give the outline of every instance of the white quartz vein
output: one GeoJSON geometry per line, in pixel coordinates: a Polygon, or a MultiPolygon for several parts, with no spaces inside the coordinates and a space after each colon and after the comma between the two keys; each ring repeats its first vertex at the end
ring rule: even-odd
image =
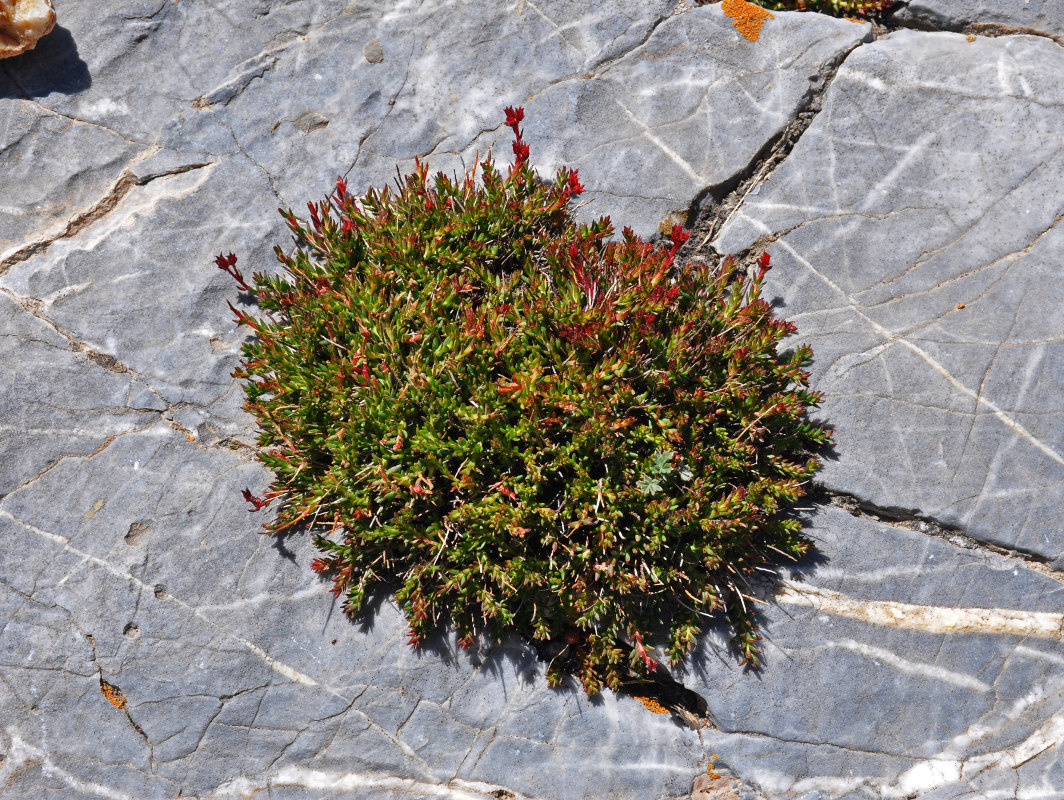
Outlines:
{"type": "Polygon", "coordinates": [[[691,165],[659,138],[653,132],[649,127],[618,100],[614,98],[616,105],[642,130],[643,136],[656,146],[685,172],[688,176],[701,185],[705,185],[708,181],[696,171],[691,165]]]}
{"type": "Polygon", "coordinates": [[[870,659],[884,663],[900,672],[921,676],[980,692],[988,692],[992,689],[990,685],[972,676],[950,670],[931,664],[912,661],[888,650],[849,639],[828,642],[815,649],[843,649],[858,653],[870,659]]]}
{"type": "MultiPolygon", "coordinates": [[[[918,345],[904,338],[896,338],[895,334],[869,316],[831,279],[819,271],[806,259],[801,256],[790,244],[782,239],[775,243],[794,257],[796,261],[815,275],[845,299],[853,313],[860,317],[879,335],[890,342],[904,346],[927,363],[958,391],[975,401],[976,405],[985,407],[1002,423],[1056,463],[1064,466],[1064,456],[1037,438],[993,401],[962,383],[929,353],[918,345]]],[[[765,225],[765,232],[770,232],[765,225]]]]}
{"type": "Polygon", "coordinates": [[[417,793],[421,795],[456,800],[491,800],[499,796],[521,800],[535,800],[529,796],[504,787],[479,781],[473,781],[455,778],[445,783],[423,781],[375,772],[348,772],[344,773],[328,772],[290,765],[262,778],[240,777],[224,783],[206,797],[212,798],[234,796],[250,798],[264,787],[292,786],[316,790],[349,792],[372,789],[417,793]]]}
{"type": "MultiPolygon", "coordinates": [[[[252,642],[216,623],[199,609],[167,593],[160,598],[178,606],[229,638],[237,642],[262,660],[273,670],[292,682],[311,687],[317,687],[348,703],[352,700],[338,689],[318,681],[306,674],[274,658],[267,652],[252,642]]],[[[143,591],[154,593],[155,588],[129,573],[105,560],[74,547],[67,537],[40,529],[14,516],[5,510],[0,509],[0,517],[5,518],[44,539],[63,545],[63,551],[82,557],[82,564],[90,562],[99,566],[117,578],[127,581],[143,591]]],[[[403,754],[421,767],[426,773],[431,774],[427,764],[407,743],[393,735],[360,710],[352,708],[352,712],[363,718],[373,728],[393,743],[403,754]]]]}
{"type": "Polygon", "coordinates": [[[951,634],[962,633],[1016,635],[1060,640],[1064,631],[1064,614],[1007,609],[928,606],[890,601],[862,600],[851,598],[839,592],[786,579],[779,582],[782,588],[776,597],[779,603],[807,606],[822,612],[875,624],[931,633],[951,634]]]}
{"type": "Polygon", "coordinates": [[[882,787],[882,795],[888,798],[901,798],[910,797],[961,780],[967,780],[984,771],[1004,768],[1016,769],[1064,742],[1064,713],[1058,711],[1025,739],[1008,748],[964,757],[963,753],[988,736],[998,733],[1010,721],[1017,719],[1031,706],[1059,695],[1064,686],[1057,680],[1052,687],[1037,686],[1026,695],[1016,700],[1004,715],[1004,720],[998,718],[992,723],[975,723],[966,732],[953,738],[947,747],[935,755],[905,770],[892,785],[882,787]]]}
{"type": "MultiPolygon", "coordinates": [[[[1003,749],[971,754],[971,748],[988,737],[1001,733],[1009,723],[1020,718],[1027,709],[1036,704],[1059,698],[1064,686],[1064,682],[1056,680],[1049,686],[1040,686],[1013,702],[1009,708],[988,720],[974,723],[964,732],[952,738],[940,752],[920,760],[891,779],[867,775],[844,778],[827,775],[815,775],[797,779],[774,770],[750,772],[746,777],[755,782],[764,790],[791,796],[817,791],[836,797],[859,790],[865,795],[899,800],[921,796],[944,786],[970,781],[977,775],[989,770],[1016,769],[1064,742],[1064,713],[1059,711],[1023,740],[1003,749]]],[[[1049,793],[1045,798],[1058,798],[1060,793],[1049,793]]],[[[1024,797],[1037,797],[1042,795],[1025,793],[1024,797]]]]}
{"type": "Polygon", "coordinates": [[[9,778],[21,767],[28,762],[33,761],[40,765],[41,769],[45,774],[59,778],[73,790],[82,794],[106,798],[110,800],[138,800],[132,796],[113,788],[80,779],[53,763],[46,752],[29,744],[22,739],[13,728],[8,727],[4,730],[12,742],[0,765],[0,786],[6,785],[9,778]]]}

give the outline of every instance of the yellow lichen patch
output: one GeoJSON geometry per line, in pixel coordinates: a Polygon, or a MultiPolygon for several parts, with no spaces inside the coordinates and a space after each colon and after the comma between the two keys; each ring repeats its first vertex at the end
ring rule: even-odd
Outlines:
{"type": "Polygon", "coordinates": [[[127,703],[125,696],[118,687],[101,680],[101,693],[107,698],[109,702],[117,708],[124,709],[127,703]]]}
{"type": "Polygon", "coordinates": [[[969,35],[965,37],[968,42],[975,42],[978,38],[974,35],[969,35]]]}
{"type": "Polygon", "coordinates": [[[669,236],[672,230],[674,225],[686,225],[688,217],[687,211],[669,211],[666,215],[658,227],[660,233],[664,236],[669,236]]]}
{"type": "Polygon", "coordinates": [[[641,702],[647,709],[656,714],[665,714],[669,713],[669,709],[663,706],[654,699],[637,695],[633,695],[633,697],[641,702]]]}
{"type": "Polygon", "coordinates": [[[710,779],[717,780],[721,778],[721,774],[714,771],[714,762],[721,757],[717,754],[715,754],[710,756],[710,762],[707,766],[706,772],[710,779]]]}
{"type": "Polygon", "coordinates": [[[745,0],[722,0],[721,7],[725,15],[732,19],[735,28],[749,41],[757,41],[759,37],[761,28],[765,20],[775,18],[771,12],[745,0]]]}

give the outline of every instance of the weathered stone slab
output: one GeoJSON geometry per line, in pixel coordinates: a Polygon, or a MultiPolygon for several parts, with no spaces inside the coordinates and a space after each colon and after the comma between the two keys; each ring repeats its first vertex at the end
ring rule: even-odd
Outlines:
{"type": "Polygon", "coordinates": [[[844,64],[825,98],[824,109],[777,172],[746,201],[721,232],[716,245],[725,252],[741,251],[766,234],[779,238],[769,249],[777,266],[770,289],[815,351],[814,385],[827,394],[821,416],[836,428],[836,452],[821,474],[826,485],[880,507],[937,519],[987,541],[1040,554],[1059,564],[1064,556],[1064,531],[1058,517],[1064,498],[1064,373],[1060,366],[1064,319],[1057,255],[1064,241],[1064,163],[1059,134],[1064,128],[1063,49],[1047,39],[1032,37],[968,40],[962,35],[901,31],[856,51],[844,64]]]}
{"type": "Polygon", "coordinates": [[[77,234],[55,242],[44,254],[16,265],[0,281],[4,288],[18,297],[41,299],[39,313],[68,332],[75,341],[115,360],[116,368],[127,372],[161,398],[172,414],[194,437],[212,440],[250,433],[240,408],[240,393],[230,375],[245,332],[238,331],[225,304],[232,282],[212,264],[212,254],[235,247],[266,264],[271,257],[266,235],[278,225],[245,205],[249,196],[267,204],[270,190],[260,171],[242,157],[220,163],[203,161],[143,170],[106,215],[77,234]],[[204,217],[203,202],[208,198],[220,205],[204,217]]]}
{"type": "Polygon", "coordinates": [[[297,207],[328,192],[338,173],[348,177],[355,192],[394,180],[396,165],[409,172],[414,157],[428,155],[432,170],[468,170],[477,154],[493,149],[500,161],[509,161],[509,131],[502,126],[501,109],[510,104],[527,107],[525,132],[542,175],[564,164],[578,167],[593,204],[587,214],[608,214],[650,236],[668,210],[686,209],[698,192],[731,179],[806,105],[822,70],[870,35],[870,27],[820,16],[780,14],[756,43],[747,42],[715,5],[668,17],[674,3],[658,1],[575,11],[567,3],[500,5],[471,17],[432,5],[408,14],[378,14],[370,7],[352,12],[364,25],[335,24],[296,44],[248,91],[222,97],[208,108],[232,129],[242,148],[272,175],[280,196],[297,207]],[[446,65],[446,42],[472,41],[458,67],[446,65]]]}
{"type": "MultiPolygon", "coordinates": [[[[271,245],[286,241],[275,207],[321,197],[340,172],[358,189],[381,184],[422,154],[434,169],[464,169],[490,148],[509,161],[501,107],[524,104],[533,161],[543,174],[564,163],[578,168],[594,202],[583,210],[653,234],[664,211],[687,208],[704,189],[729,184],[807,106],[834,64],[869,36],[871,27],[817,15],[777,13],[749,43],[715,5],[679,13],[673,0],[585,4],[561,0],[427,4],[411,2],[187,3],[129,0],[101,5],[59,4],[60,26],[34,51],[0,65],[0,366],[0,511],[0,792],[6,797],[522,798],[684,798],[714,752],[745,782],[744,798],[1062,797],[1060,640],[1044,635],[1060,614],[1059,575],[828,509],[810,520],[824,563],[805,563],[766,615],[767,668],[745,673],[714,631],[683,678],[704,695],[721,729],[695,732],[627,697],[547,690],[536,655],[517,641],[469,654],[444,635],[417,654],[406,647],[403,616],[385,597],[362,625],[351,625],[308,567],[314,551],[307,538],[265,539],[238,494],[246,486],[259,495],[271,479],[242,446],[255,432],[231,373],[246,331],[233,325],[225,299],[252,310],[211,259],[232,249],[245,272],[272,269],[271,245]],[[942,633],[943,618],[968,626],[942,633]]],[[[1052,251],[1058,247],[1059,56],[1048,39],[979,40],[912,32],[861,47],[850,56],[823,112],[782,170],[746,202],[722,238],[742,250],[757,236],[799,226],[773,246],[775,289],[816,347],[827,418],[839,428],[838,459],[826,472],[829,482],[873,502],[932,513],[1024,546],[1059,533],[1047,521],[1060,488],[1051,453],[1061,452],[1055,347],[1061,337],[1052,251]],[[923,442],[939,436],[947,466],[923,442]],[[957,415],[972,432],[959,441],[957,415]]]]}
{"type": "Polygon", "coordinates": [[[0,384],[0,498],[53,465],[59,458],[89,454],[115,436],[141,428],[153,422],[165,405],[130,374],[114,372],[106,358],[90,352],[76,352],[62,335],[24,310],[8,296],[0,293],[0,317],[3,321],[3,333],[0,337],[0,372],[7,377],[0,384]]]}
{"type": "Polygon", "coordinates": [[[937,538],[826,508],[812,515],[806,530],[816,541],[817,555],[783,575],[788,579],[775,604],[766,607],[766,665],[756,674],[739,669],[721,639],[711,635],[685,682],[701,691],[720,730],[703,732],[708,749],[769,798],[860,798],[985,796],[989,786],[1017,791],[1061,798],[1059,743],[1064,740],[1064,674],[1060,649],[1062,578],[1032,572],[1022,561],[964,549],[937,538]],[[1027,761],[1027,772],[1013,771],[1027,761]]]}
{"type": "Polygon", "coordinates": [[[39,776],[23,765],[42,751],[50,778],[73,791],[91,783],[123,797],[236,796],[266,784],[357,792],[410,788],[410,796],[437,796],[444,787],[477,799],[505,789],[530,797],[579,798],[597,785],[623,797],[673,797],[688,791],[703,754],[697,735],[662,717],[649,717],[635,701],[607,695],[590,704],[577,690],[548,691],[536,656],[516,643],[470,655],[446,637],[417,654],[405,645],[405,619],[387,600],[363,627],[352,625],[330,601],[326,586],[306,568],[312,549],[305,536],[278,545],[253,533],[259,519],[248,515],[238,493],[245,484],[260,492],[269,475],[222,448],[199,447],[161,422],[142,432],[122,436],[87,460],[68,459],[7,497],[0,512],[0,563],[25,562],[26,570],[5,570],[0,598],[5,619],[16,620],[0,633],[3,662],[5,777],[15,775],[11,797],[39,797],[39,776]],[[126,705],[119,709],[100,691],[102,679],[126,705]]]}
{"type": "Polygon", "coordinates": [[[903,24],[946,30],[960,30],[993,33],[1035,33],[1049,36],[1060,41],[1064,34],[1064,7],[1054,0],[911,0],[895,12],[893,19],[903,24]]]}
{"type": "MultiPolygon", "coordinates": [[[[764,147],[779,136],[822,86],[825,72],[871,34],[870,26],[818,15],[783,13],[764,25],[757,42],[746,41],[717,4],[690,10],[661,25],[644,45],[589,75],[557,83],[534,96],[526,105],[528,120],[524,131],[543,175],[563,165],[579,166],[581,181],[588,187],[586,216],[611,215],[618,229],[627,224],[643,237],[655,234],[657,223],[670,211],[686,212],[692,200],[709,188],[718,191],[746,169],[764,147]]],[[[506,139],[494,147],[501,151],[506,139]]]]}

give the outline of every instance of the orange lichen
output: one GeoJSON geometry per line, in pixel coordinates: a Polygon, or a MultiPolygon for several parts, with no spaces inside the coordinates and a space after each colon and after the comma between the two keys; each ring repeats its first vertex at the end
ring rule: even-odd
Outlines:
{"type": "Polygon", "coordinates": [[[127,703],[125,696],[118,687],[101,680],[100,688],[103,695],[107,698],[109,702],[117,708],[124,709],[127,703]]]}
{"type": "Polygon", "coordinates": [[[761,28],[765,20],[774,18],[773,14],[765,9],[744,0],[722,0],[721,7],[725,15],[733,20],[734,27],[749,41],[757,41],[759,37],[761,28]]]}
{"type": "Polygon", "coordinates": [[[721,756],[715,754],[710,757],[710,762],[707,766],[707,774],[711,780],[717,780],[721,778],[721,774],[714,771],[714,762],[721,756]]]}
{"type": "Polygon", "coordinates": [[[656,714],[665,714],[669,713],[669,709],[663,706],[654,699],[637,695],[633,695],[633,697],[641,702],[647,709],[656,714]]]}

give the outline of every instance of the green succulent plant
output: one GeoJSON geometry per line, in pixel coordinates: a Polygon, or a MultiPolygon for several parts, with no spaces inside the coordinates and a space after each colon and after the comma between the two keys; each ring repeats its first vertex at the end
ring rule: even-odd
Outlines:
{"type": "Polygon", "coordinates": [[[520,129],[522,109],[506,109],[516,158],[504,175],[488,157],[463,178],[429,174],[421,162],[397,186],[353,197],[342,179],[329,199],[310,205],[308,222],[282,211],[296,242],[290,253],[276,248],[285,275],[256,274],[248,285],[229,254],[216,262],[259,302],[261,317],[232,309],[255,333],[234,376],[245,380],[246,408],[259,422],[260,459],[277,477],[262,498],[243,492],[256,511],[278,501],[268,533],[306,525],[322,554],[312,567],[330,577],[348,615],[358,615],[374,587],[390,580],[416,646],[441,625],[452,624],[466,647],[482,632],[499,637],[509,631],[564,649],[547,668],[552,685],[574,674],[589,694],[657,668],[650,645],[655,631],[667,630],[664,646],[672,664],[684,659],[711,614],[728,619],[741,658],[757,665],[757,622],[742,593],[750,574],[780,554],[795,559],[808,549],[797,521],[782,514],[819,465],[811,450],[829,440],[830,432],[804,417],[820,396],[807,388],[808,346],[779,354],[777,345],[795,326],[775,318],[760,294],[769,256],[746,272],[733,258],[716,265],[675,262],[687,233],[677,225],[665,247],[646,243],[627,229],[615,240],[609,219],[578,225],[571,215],[572,200],[583,191],[576,171],[562,168],[551,182],[541,181],[531,167],[520,129]]]}

